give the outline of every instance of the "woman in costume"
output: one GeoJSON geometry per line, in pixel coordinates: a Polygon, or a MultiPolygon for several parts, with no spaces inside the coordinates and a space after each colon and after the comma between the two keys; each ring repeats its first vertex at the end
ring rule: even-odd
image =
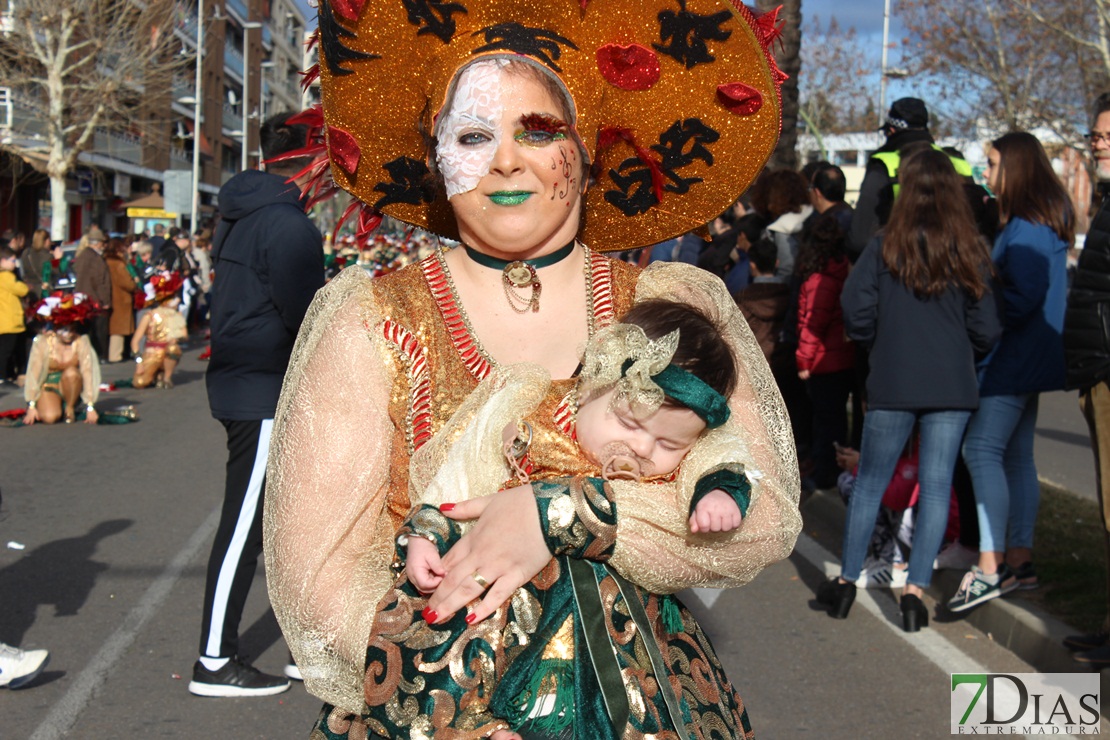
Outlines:
{"type": "Polygon", "coordinates": [[[144,313],[131,340],[131,348],[137,363],[132,382],[135,388],[144,388],[154,384],[157,388],[173,388],[172,376],[182,353],[177,341],[188,337],[185,319],[178,309],[183,280],[179,272],[163,272],[154,274],[147,286],[153,307],[144,313]],[[145,347],[139,353],[145,339],[145,347]]]}
{"type": "Polygon", "coordinates": [[[85,332],[88,320],[105,310],[82,293],[65,294],[60,291],[42,299],[33,309],[34,316],[47,324],[47,329],[34,339],[29,359],[24,388],[27,411],[23,418],[24,424],[54,423],[64,418],[66,424],[75,421],[78,399],[84,401],[86,409],[85,423],[95,424],[99,418],[95,406],[99,394],[100,374],[98,358],[85,332]]]}
{"type": "MultiPolygon", "coordinates": [[[[686,522],[695,481],[707,472],[699,441],[684,463],[691,477],[659,485],[563,478],[539,497],[527,485],[458,503],[451,517],[476,521],[444,558],[447,575],[428,602],[427,621],[445,623],[463,608],[476,629],[522,585],[541,573],[555,554],[592,564],[593,591],[612,606],[599,634],[618,650],[624,681],[606,682],[607,714],[613,735],[686,737],[713,726],[721,735],[750,735],[746,712],[694,618],[683,609],[680,639],[632,628],[621,615],[641,601],[625,601],[617,575],[651,592],[665,594],[693,586],[738,586],[790,551],[799,529],[797,466],[787,420],[763,356],[720,279],[686,265],[666,265],[642,272],[597,254],[659,242],[705,223],[732,203],[772,151],[779,128],[778,74],[767,50],[776,23],[723,1],[567,3],[544,9],[542,26],[530,27],[514,19],[537,17],[535,5],[515,0],[452,7],[443,14],[410,12],[406,3],[321,3],[320,20],[325,137],[317,139],[337,184],[365,201],[359,222],[372,225],[376,209],[465,244],[371,282],[361,270],[347,270],[319,294],[302,327],[275,422],[264,522],[271,601],[309,690],[327,700],[316,737],[368,736],[360,715],[366,681],[383,692],[395,675],[364,675],[367,643],[378,602],[393,583],[394,536],[411,508],[407,489],[415,457],[493,369],[524,360],[541,366],[555,379],[529,420],[538,464],[556,468],[577,456],[567,428],[580,347],[642,297],[662,296],[695,304],[715,320],[738,361],[739,378],[726,427],[742,444],[735,454],[747,469],[762,473],[743,527],[726,535],[691,536],[686,522]],[[659,690],[661,683],[682,686],[672,703],[659,690]],[[664,666],[642,659],[657,648],[664,666]],[[366,115],[389,104],[389,116],[366,115]]],[[[411,736],[444,736],[434,716],[411,716],[411,736]]],[[[329,187],[317,181],[309,192],[326,198],[329,187]]],[[[570,658],[588,645],[573,640],[570,658]]],[[[456,654],[450,670],[465,670],[456,654]]]]}

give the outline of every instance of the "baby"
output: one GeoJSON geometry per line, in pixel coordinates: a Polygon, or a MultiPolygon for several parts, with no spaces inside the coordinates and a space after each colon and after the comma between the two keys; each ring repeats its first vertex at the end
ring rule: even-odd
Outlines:
{"type": "MultiPolygon", "coordinates": [[[[710,320],[687,304],[654,299],[637,304],[619,324],[599,331],[587,348],[575,393],[578,411],[572,432],[580,458],[604,480],[671,481],[683,460],[707,430],[723,425],[729,417],[727,398],[735,384],[736,367],[726,343],[710,320]]],[[[489,449],[491,431],[504,428],[496,443],[503,452],[500,475],[514,485],[545,477],[575,474],[565,470],[537,470],[530,453],[534,431],[525,418],[546,393],[551,381],[540,368],[516,366],[506,369],[502,377],[483,381],[492,384],[483,407],[457,426],[462,429],[429,488],[448,488],[452,495],[475,493],[473,477],[457,466],[482,466],[482,448],[489,449]],[[511,409],[510,423],[499,427],[511,409]]],[[[494,658],[493,675],[478,692],[472,682],[461,688],[454,680],[455,669],[444,670],[449,686],[414,675],[427,689],[413,693],[431,709],[437,688],[458,698],[459,711],[446,728],[437,723],[433,730],[455,737],[490,737],[496,740],[520,739],[509,727],[527,724],[547,730],[567,731],[572,710],[551,699],[572,686],[555,686],[551,676],[517,677],[513,683],[537,686],[530,697],[506,699],[518,709],[513,722],[484,710],[497,686],[515,670],[528,670],[536,661],[516,661],[536,635],[521,635],[511,608],[494,614],[507,622],[496,631],[522,650],[507,649],[503,666],[494,658]]],[[[744,474],[722,462],[720,470],[695,489],[688,522],[692,534],[723,533],[738,529],[752,489],[744,474]]],[[[449,543],[420,532],[418,506],[398,539],[406,579],[397,586],[427,595],[437,588],[446,574],[440,555],[449,543]]],[[[420,625],[398,625],[387,608],[398,603],[396,592],[385,597],[371,636],[367,665],[373,665],[379,648],[405,672],[419,663],[421,673],[431,673],[429,657],[412,642],[412,630],[420,625]]],[[[407,737],[417,729],[398,721],[398,697],[394,694],[379,702],[367,688],[367,710],[371,728],[389,737],[407,737]]],[[[469,646],[466,624],[455,624],[453,633],[436,630],[435,644],[469,646]]],[[[436,494],[426,491],[424,496],[413,496],[414,503],[427,504],[436,494]]],[[[523,602],[514,597],[513,606],[517,612],[527,611],[523,602]]],[[[578,651],[574,659],[587,660],[585,651],[578,651]]],[[[664,606],[677,600],[659,596],[664,606]]],[[[517,592],[537,589],[533,582],[517,592]]],[[[548,605],[542,593],[534,601],[548,605]]],[[[566,568],[557,578],[569,578],[566,568]]]]}

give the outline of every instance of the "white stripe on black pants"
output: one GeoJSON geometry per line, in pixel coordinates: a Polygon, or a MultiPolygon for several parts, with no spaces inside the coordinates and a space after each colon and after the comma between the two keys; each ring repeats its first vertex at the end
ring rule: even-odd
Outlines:
{"type": "Polygon", "coordinates": [[[200,651],[201,656],[216,657],[231,657],[238,654],[238,631],[244,606],[262,549],[262,514],[267,456],[273,419],[236,421],[221,420],[227,432],[228,456],[224,502],[207,569],[200,651]]]}

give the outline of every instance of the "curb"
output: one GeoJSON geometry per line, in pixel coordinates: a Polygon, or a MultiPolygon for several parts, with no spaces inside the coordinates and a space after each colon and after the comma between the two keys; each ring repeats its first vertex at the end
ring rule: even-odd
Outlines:
{"type": "MultiPolygon", "coordinates": [[[[1072,659],[1071,654],[1062,644],[1063,637],[1080,631],[1045,612],[1037,606],[1015,595],[992,600],[967,612],[962,621],[984,633],[989,639],[1009,650],[1036,670],[1043,673],[1066,673],[1087,672],[1088,668],[1072,659]]],[[[842,533],[847,509],[837,493],[817,491],[802,506],[803,517],[816,519],[833,532],[842,533]]],[[[957,589],[963,574],[956,571],[936,571],[927,593],[941,605],[957,589]]],[[[1103,690],[1110,688],[1110,673],[1102,671],[1103,690]]]]}

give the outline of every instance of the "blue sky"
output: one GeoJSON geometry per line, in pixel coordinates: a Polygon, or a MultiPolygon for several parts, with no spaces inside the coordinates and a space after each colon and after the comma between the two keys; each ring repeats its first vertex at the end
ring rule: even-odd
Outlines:
{"type": "Polygon", "coordinates": [[[309,6],[307,0],[296,0],[297,4],[304,13],[309,22],[308,25],[311,27],[315,27],[316,9],[309,6]]]}
{"type": "MultiPolygon", "coordinates": [[[[803,0],[802,6],[803,18],[803,29],[807,28],[816,15],[824,27],[833,16],[837,19],[842,29],[855,28],[866,54],[872,59],[875,71],[875,94],[878,99],[878,74],[881,64],[884,0],[803,0]]],[[[895,0],[892,4],[889,39],[892,45],[888,58],[888,68],[898,68],[904,66],[901,60],[901,42],[906,33],[899,20],[896,12],[898,4],[895,0]]],[[[928,95],[917,90],[912,80],[895,80],[889,82],[887,94],[887,102],[905,96],[915,96],[928,97],[928,95]]],[[[803,34],[803,45],[807,41],[803,34]]]]}

